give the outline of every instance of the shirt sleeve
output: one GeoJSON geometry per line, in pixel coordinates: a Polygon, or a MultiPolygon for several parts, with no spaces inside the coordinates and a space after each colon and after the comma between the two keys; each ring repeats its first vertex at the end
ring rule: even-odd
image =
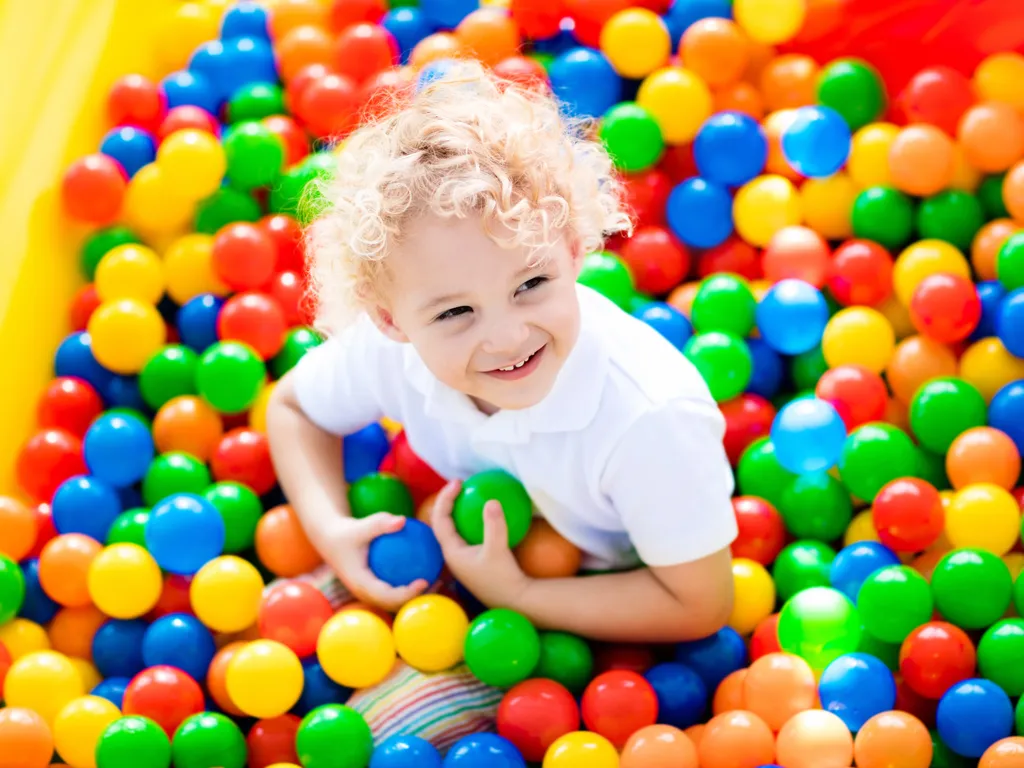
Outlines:
{"type": "Polygon", "coordinates": [[[306,353],[292,370],[296,397],[301,409],[311,421],[325,431],[339,435],[351,434],[380,419],[383,415],[380,397],[384,376],[386,339],[367,317],[359,320],[342,333],[331,338],[306,353]]]}
{"type": "Polygon", "coordinates": [[[722,442],[725,426],[724,418],[714,403],[693,399],[679,399],[644,414],[626,432],[613,451],[603,474],[602,489],[619,515],[638,556],[647,566],[669,566],[694,561],[730,545],[739,533],[731,501],[734,484],[732,472],[722,442]]]}

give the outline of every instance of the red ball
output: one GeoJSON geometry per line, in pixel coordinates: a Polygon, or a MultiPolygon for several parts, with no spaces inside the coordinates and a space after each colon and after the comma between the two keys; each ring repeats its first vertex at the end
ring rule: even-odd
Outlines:
{"type": "Polygon", "coordinates": [[[296,220],[287,214],[273,214],[265,217],[258,222],[258,226],[269,236],[275,247],[276,255],[274,272],[293,271],[302,274],[305,269],[305,259],[302,244],[302,229],[296,220]]]}
{"type": "Polygon", "coordinates": [[[293,166],[309,154],[309,146],[306,132],[291,118],[285,115],[273,115],[263,118],[262,122],[268,129],[280,138],[285,150],[285,167],[293,166]]]}
{"type": "Polygon", "coordinates": [[[883,379],[877,374],[863,367],[855,365],[843,365],[827,370],[820,378],[814,391],[818,398],[832,404],[843,420],[848,431],[865,423],[884,420],[888,404],[888,389],[883,379]]]}
{"type": "Polygon", "coordinates": [[[344,137],[356,126],[360,104],[360,96],[355,83],[344,75],[329,73],[309,83],[302,91],[297,100],[295,110],[296,114],[310,132],[318,138],[344,137]]]}
{"type": "Polygon", "coordinates": [[[600,48],[600,33],[606,22],[618,12],[629,8],[632,4],[631,0],[566,0],[566,14],[574,21],[573,35],[582,45],[594,48],[600,48]]]}
{"type": "Polygon", "coordinates": [[[756,627],[750,639],[750,658],[752,662],[770,653],[776,653],[782,651],[778,636],[778,625],[780,613],[776,612],[763,619],[756,627]]]}
{"type": "Polygon", "coordinates": [[[918,478],[904,477],[888,482],[878,493],[872,505],[872,521],[882,544],[897,552],[918,552],[925,549],[935,542],[944,529],[944,510],[939,493],[929,482],[918,478]]]}
{"type": "Polygon", "coordinates": [[[252,727],[246,739],[248,768],[264,768],[276,764],[298,764],[295,742],[301,719],[294,714],[284,714],[274,718],[258,720],[252,727]]]}
{"type": "Polygon", "coordinates": [[[379,470],[389,472],[395,475],[405,483],[414,499],[414,503],[418,506],[431,495],[441,490],[445,484],[445,480],[439,475],[422,459],[410,447],[404,431],[398,433],[392,442],[390,452],[382,461],[379,470]]]}
{"type": "Polygon", "coordinates": [[[665,207],[673,185],[665,171],[655,168],[644,172],[627,176],[624,181],[626,201],[640,225],[663,226],[665,222],[665,207]]]}
{"type": "Polygon", "coordinates": [[[153,621],[163,616],[176,613],[184,613],[190,615],[195,615],[191,603],[190,590],[192,577],[175,574],[167,574],[164,579],[161,593],[156,604],[145,617],[149,621],[153,621]]]}
{"type": "Polygon", "coordinates": [[[624,244],[620,251],[620,256],[631,270],[635,279],[637,291],[652,294],[666,294],[676,287],[683,281],[690,269],[690,257],[686,246],[675,238],[667,229],[659,226],[646,226],[640,228],[624,244]]]}
{"type": "Polygon", "coordinates": [[[886,300],[893,291],[892,282],[893,259],[887,250],[876,243],[865,240],[849,240],[834,251],[829,279],[827,285],[835,300],[845,306],[859,305],[875,306],[886,300]]]}
{"type": "Polygon", "coordinates": [[[69,321],[73,331],[84,331],[93,312],[101,303],[93,283],[89,283],[78,290],[73,298],[69,311],[69,321]]]}
{"type": "Polygon", "coordinates": [[[525,89],[533,91],[541,91],[547,89],[549,85],[548,75],[542,64],[535,59],[520,55],[508,56],[496,64],[492,69],[494,75],[509,81],[525,89]]]}
{"type": "Polygon", "coordinates": [[[562,19],[567,15],[565,0],[511,0],[510,11],[512,18],[526,38],[540,39],[552,37],[559,33],[562,19]]]}
{"type": "Polygon", "coordinates": [[[214,136],[220,137],[220,125],[214,116],[200,107],[193,105],[180,105],[169,110],[159,127],[157,133],[158,137],[162,141],[176,131],[187,129],[195,129],[209,133],[214,136]]]}
{"type": "Polygon", "coordinates": [[[116,81],[109,92],[107,102],[107,113],[111,123],[117,126],[134,126],[152,133],[156,133],[167,112],[166,97],[158,85],[140,74],[129,74],[116,81]]]}
{"type": "Polygon", "coordinates": [[[368,121],[378,120],[400,109],[405,102],[407,96],[413,92],[413,84],[409,79],[402,75],[398,68],[383,71],[365,81],[360,87],[357,97],[360,104],[362,113],[368,121]]]}
{"type": "Polygon", "coordinates": [[[273,274],[277,257],[277,249],[274,241],[263,228],[256,224],[244,222],[236,222],[227,225],[220,229],[214,238],[212,250],[212,263],[217,276],[234,291],[254,290],[267,283],[273,274]]]}
{"type": "Polygon", "coordinates": [[[980,298],[973,282],[960,276],[944,273],[937,273],[926,276],[915,288],[909,307],[911,320],[915,328],[922,334],[942,343],[953,343],[967,338],[977,326],[981,318],[982,308],[980,298]]]}
{"type": "Polygon", "coordinates": [[[19,486],[32,500],[49,502],[57,488],[66,480],[73,476],[88,473],[85,463],[82,443],[79,437],[65,430],[52,428],[37,432],[26,442],[19,453],[16,464],[16,476],[19,486]]]}
{"type": "Polygon", "coordinates": [[[38,558],[46,544],[58,535],[53,522],[50,505],[47,503],[40,503],[35,507],[35,511],[37,527],[37,537],[32,549],[26,556],[26,558],[38,558]]]}
{"type": "Polygon", "coordinates": [[[1018,486],[1011,491],[1011,495],[1013,496],[1022,512],[1024,514],[1024,486],[1018,486]]]}
{"type": "Polygon", "coordinates": [[[912,631],[902,643],[899,658],[899,669],[904,681],[909,688],[920,696],[930,699],[939,699],[953,684],[974,677],[977,659],[976,650],[969,636],[962,629],[946,622],[934,621],[922,625],[912,631]]]}
{"type": "Polygon", "coordinates": [[[378,23],[387,11],[388,7],[385,0],[334,0],[330,14],[330,24],[333,31],[340,32],[350,25],[363,22],[378,23]]]}
{"type": "Polygon", "coordinates": [[[593,670],[595,675],[615,670],[634,672],[638,674],[642,674],[655,665],[656,661],[652,648],[646,645],[619,643],[597,644],[593,646],[593,670]]]}
{"type": "Polygon", "coordinates": [[[218,316],[218,337],[222,340],[232,340],[244,342],[250,346],[265,360],[269,360],[281,349],[288,327],[284,311],[274,299],[262,293],[254,292],[247,292],[234,295],[225,302],[218,316]]]}
{"type": "Polygon", "coordinates": [[[723,442],[730,463],[735,467],[746,448],[760,437],[769,435],[771,426],[777,412],[772,404],[760,396],[752,393],[745,393],[719,405],[726,422],[726,429],[723,442]]]}
{"type": "Polygon", "coordinates": [[[86,431],[94,419],[103,412],[103,403],[101,398],[92,386],[84,380],[74,377],[59,377],[50,382],[37,403],[37,425],[43,429],[54,428],[63,429],[80,438],[84,437],[86,431]]]}
{"type": "Polygon", "coordinates": [[[305,283],[296,272],[289,271],[276,273],[264,291],[281,307],[286,322],[289,327],[297,325],[310,325],[311,318],[305,295],[305,283]]]}
{"type": "Polygon", "coordinates": [[[215,481],[236,481],[247,485],[258,495],[262,496],[274,488],[277,482],[274,466],[271,460],[268,441],[263,433],[244,427],[238,427],[227,432],[222,438],[210,459],[210,466],[215,481]]]}
{"type": "Polygon", "coordinates": [[[785,279],[798,279],[820,288],[824,286],[829,276],[832,256],[828,242],[819,234],[810,228],[802,226],[788,226],[778,231],[771,239],[763,253],[762,266],[765,278],[773,283],[785,279]]]}
{"type": "Polygon", "coordinates": [[[285,581],[270,588],[265,595],[261,604],[258,617],[258,629],[262,638],[278,641],[291,649],[301,658],[314,653],[321,628],[335,614],[327,598],[309,583],[297,581],[285,581]]]}
{"type": "Polygon", "coordinates": [[[358,85],[374,76],[399,64],[399,47],[393,35],[386,28],[374,23],[363,22],[348,26],[338,35],[335,45],[335,66],[338,73],[348,77],[358,85]]]}
{"type": "Polygon", "coordinates": [[[750,280],[759,280],[762,276],[759,253],[755,247],[734,236],[730,236],[724,243],[706,250],[700,255],[697,264],[698,277],[703,278],[713,274],[728,272],[750,280]]]}
{"type": "Polygon", "coordinates": [[[158,724],[170,737],[186,718],[204,710],[205,704],[202,690],[196,681],[180,669],[162,665],[148,668],[137,674],[125,688],[122,710],[124,715],[141,715],[149,718],[158,724]]]}
{"type": "Polygon", "coordinates": [[[897,99],[896,106],[905,123],[926,123],[936,126],[952,137],[956,138],[958,125],[963,114],[977,101],[971,82],[964,74],[945,66],[935,66],[921,70],[909,81],[897,99]]]}
{"type": "Polygon", "coordinates": [[[294,114],[302,94],[310,84],[333,72],[325,63],[313,63],[300,68],[292,77],[287,80],[284,96],[285,105],[290,113],[294,114]]]}
{"type": "Polygon", "coordinates": [[[497,733],[512,742],[526,761],[540,763],[550,745],[561,736],[579,729],[580,715],[575,698],[564,686],[552,680],[539,678],[524,681],[508,691],[500,703],[497,713],[497,733]]]}
{"type": "Polygon", "coordinates": [[[606,737],[617,749],[621,749],[632,734],[641,728],[654,724],[657,718],[658,704],[654,689],[646,679],[636,672],[617,670],[604,673],[592,680],[585,690],[581,700],[582,719],[587,729],[606,737]]]}
{"type": "Polygon", "coordinates": [[[128,182],[127,174],[117,161],[103,154],[98,153],[85,156],[73,162],[64,174],[61,190],[64,209],[70,217],[79,221],[97,225],[105,225],[113,223],[119,215],[128,182]]]}
{"type": "Polygon", "coordinates": [[[732,504],[739,532],[731,547],[733,557],[750,559],[768,567],[775,559],[785,544],[786,530],[781,516],[771,503],[759,497],[753,496],[739,496],[732,499],[732,504]]]}
{"type": "Polygon", "coordinates": [[[657,167],[666,173],[674,186],[680,182],[699,175],[693,151],[693,143],[689,143],[667,147],[663,156],[657,167]]]}

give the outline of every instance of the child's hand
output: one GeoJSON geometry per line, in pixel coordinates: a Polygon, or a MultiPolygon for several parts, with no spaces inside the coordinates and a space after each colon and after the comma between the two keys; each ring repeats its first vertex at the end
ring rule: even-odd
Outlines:
{"type": "Polygon", "coordinates": [[[360,600],[392,612],[397,611],[401,606],[431,586],[423,578],[403,587],[394,587],[377,578],[369,568],[367,560],[367,551],[371,541],[381,535],[401,530],[406,520],[403,516],[381,512],[359,519],[336,515],[329,527],[321,531],[316,543],[319,550],[326,554],[325,560],[352,594],[360,600]]]}
{"type": "Polygon", "coordinates": [[[432,527],[441,547],[449,570],[474,596],[489,607],[504,607],[513,608],[530,583],[530,578],[523,572],[509,547],[506,522],[500,502],[491,500],[484,507],[484,542],[477,546],[469,545],[457,531],[452,516],[453,505],[461,486],[457,481],[451,481],[439,492],[431,516],[432,527]]]}

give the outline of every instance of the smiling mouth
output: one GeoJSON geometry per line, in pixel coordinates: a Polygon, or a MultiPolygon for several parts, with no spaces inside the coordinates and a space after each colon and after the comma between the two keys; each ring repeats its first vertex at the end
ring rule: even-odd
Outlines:
{"type": "Polygon", "coordinates": [[[505,372],[510,372],[517,369],[521,368],[531,360],[538,353],[534,352],[527,357],[521,361],[511,366],[498,368],[497,370],[505,372]]]}
{"type": "Polygon", "coordinates": [[[546,347],[546,344],[533,353],[512,365],[493,369],[487,372],[489,375],[507,380],[512,379],[517,379],[527,375],[536,367],[546,347]]]}

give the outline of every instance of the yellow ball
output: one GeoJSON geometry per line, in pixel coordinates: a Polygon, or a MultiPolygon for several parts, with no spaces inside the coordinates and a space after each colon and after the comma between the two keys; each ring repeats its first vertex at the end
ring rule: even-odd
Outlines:
{"type": "Polygon", "coordinates": [[[85,695],[83,682],[78,672],[65,655],[49,650],[31,652],[15,661],[8,670],[3,687],[3,699],[8,707],[23,707],[34,710],[52,727],[59,712],[68,702],[85,695]]]}
{"type": "Polygon", "coordinates": [[[966,486],[957,492],[946,511],[945,532],[953,548],[974,548],[986,550],[1001,557],[1011,550],[1020,536],[1020,510],[1013,496],[1003,488],[990,483],[977,483],[966,486]]]}
{"type": "Polygon", "coordinates": [[[541,768],[618,768],[620,764],[618,752],[608,739],[596,733],[580,731],[565,734],[554,741],[546,751],[541,768]]]}
{"type": "Polygon", "coordinates": [[[159,567],[147,550],[134,543],[119,543],[107,547],[97,555],[90,565],[87,578],[87,585],[90,597],[99,609],[112,618],[129,619],[144,615],[156,605],[162,591],[163,583],[159,567]]]}
{"type": "Polygon", "coordinates": [[[141,302],[154,305],[160,301],[164,291],[163,265],[155,252],[146,246],[137,244],[124,244],[111,249],[100,259],[95,272],[95,288],[99,299],[104,302],[125,298],[135,299],[141,302]]]}
{"type": "Polygon", "coordinates": [[[855,515],[844,534],[843,545],[848,546],[855,543],[866,541],[880,541],[878,534],[873,524],[872,511],[870,508],[862,511],[855,515]]]}
{"type": "Polygon", "coordinates": [[[189,225],[194,211],[194,201],[183,196],[173,187],[163,169],[155,163],[150,163],[137,171],[128,185],[123,202],[122,211],[126,224],[130,228],[148,236],[180,231],[189,225]]]}
{"type": "Polygon", "coordinates": [[[971,273],[968,261],[957,247],[945,241],[934,239],[928,239],[919,241],[907,247],[896,260],[893,267],[893,285],[897,297],[904,305],[909,306],[915,290],[918,285],[924,278],[936,273],[948,273],[971,280],[971,273]]]}
{"type": "Polygon", "coordinates": [[[859,190],[851,177],[842,171],[830,177],[817,179],[813,178],[806,180],[800,189],[802,213],[805,224],[828,240],[837,240],[846,239],[852,236],[851,211],[859,190]]]}
{"type": "Polygon", "coordinates": [[[87,695],[70,701],[61,710],[54,721],[53,733],[56,750],[63,760],[72,768],[96,768],[96,746],[107,727],[121,716],[118,707],[108,700],[98,696],[87,695]]]}
{"type": "Polygon", "coordinates": [[[741,187],[733,200],[733,216],[736,228],[741,237],[754,246],[765,247],[776,233],[783,228],[800,224],[802,219],[801,203],[799,193],[789,180],[779,175],[770,174],[757,177],[741,187]]]}
{"type": "Polygon", "coordinates": [[[1009,104],[1024,113],[1024,56],[1015,52],[1005,52],[989,55],[975,70],[973,82],[979,101],[997,101],[1009,104]]]}
{"type": "Polygon", "coordinates": [[[38,624],[28,619],[17,617],[0,626],[0,640],[14,661],[32,652],[47,650],[51,648],[50,640],[45,628],[38,624]]]}
{"type": "Polygon", "coordinates": [[[636,99],[637,104],[647,109],[657,122],[667,144],[683,144],[693,139],[704,122],[712,113],[712,96],[706,83],[692,72],[676,65],[657,70],[646,77],[639,88],[636,99]]]}
{"type": "Polygon", "coordinates": [[[644,77],[665,64],[670,57],[672,44],[668,29],[661,17],[647,8],[630,8],[615,13],[602,27],[600,35],[600,48],[617,72],[625,78],[638,79],[644,77]]]}
{"type": "Polygon", "coordinates": [[[800,31],[807,13],[807,0],[734,0],[733,11],[735,20],[753,40],[771,45],[789,41],[800,31]]]}
{"type": "Polygon", "coordinates": [[[184,68],[195,49],[203,43],[217,38],[220,24],[220,13],[209,5],[198,2],[185,2],[166,13],[158,27],[160,33],[156,40],[156,52],[164,71],[171,71],[184,68]]]}
{"type": "Polygon", "coordinates": [[[212,194],[220,187],[226,168],[226,157],[223,147],[216,137],[205,131],[193,128],[175,131],[161,143],[155,159],[167,182],[178,195],[191,200],[199,200],[212,194]]]}
{"type": "Polygon", "coordinates": [[[277,382],[270,382],[261,390],[249,412],[249,426],[254,430],[266,434],[267,428],[266,414],[270,399],[276,387],[277,382]]]}
{"type": "Polygon", "coordinates": [[[405,604],[398,612],[393,623],[394,641],[398,655],[411,666],[423,672],[437,672],[451,668],[462,660],[464,643],[469,624],[468,617],[460,605],[450,598],[436,594],[417,597],[405,604]]]}
{"type": "Polygon", "coordinates": [[[177,304],[182,305],[196,296],[207,293],[211,293],[220,296],[226,296],[230,290],[218,277],[213,267],[212,256],[213,236],[204,234],[192,233],[176,239],[168,248],[164,254],[164,268],[167,284],[167,293],[177,304]]]}
{"type": "Polygon", "coordinates": [[[776,592],[773,579],[766,569],[756,561],[745,558],[734,558],[732,565],[732,572],[734,583],[734,606],[727,624],[742,635],[750,634],[760,622],[772,613],[774,609],[776,592]]]}
{"type": "Polygon", "coordinates": [[[1005,384],[1024,379],[1024,360],[1013,355],[1007,351],[1002,341],[997,337],[987,337],[977,341],[965,350],[960,359],[960,367],[959,376],[977,388],[988,403],[1005,384]]]}
{"type": "Polygon", "coordinates": [[[293,707],[300,697],[304,679],[302,665],[295,653],[284,644],[271,640],[256,640],[237,651],[228,663],[225,678],[227,692],[232,702],[247,715],[259,718],[272,718],[283,714],[293,707]]]}
{"type": "Polygon", "coordinates": [[[895,348],[895,337],[892,325],[879,311],[867,307],[849,307],[841,310],[829,320],[822,337],[822,353],[827,364],[831,368],[849,364],[862,366],[876,373],[882,373],[888,365],[895,348]]]}
{"type": "Polygon", "coordinates": [[[234,555],[226,555],[214,559],[205,564],[194,576],[190,586],[190,601],[197,618],[213,631],[226,633],[239,632],[251,626],[256,622],[261,602],[264,583],[257,569],[247,561],[234,555]]]}
{"type": "Polygon", "coordinates": [[[899,132],[899,127],[890,123],[880,122],[866,125],[855,132],[851,140],[851,149],[847,164],[847,170],[852,180],[861,188],[877,186],[891,185],[888,156],[891,144],[899,132]]]}
{"type": "Polygon", "coordinates": [[[338,613],[325,623],[319,635],[317,645],[317,656],[323,670],[330,678],[341,685],[354,689],[370,687],[381,681],[391,672],[396,660],[395,641],[390,629],[381,618],[365,610],[352,609],[338,613]]]}
{"type": "Polygon", "coordinates": [[[97,361],[103,366],[116,373],[123,374],[138,373],[152,356],[166,344],[166,326],[160,314],[154,306],[134,299],[119,299],[101,304],[90,317],[87,328],[91,339],[91,349],[97,361]]]}
{"type": "Polygon", "coordinates": [[[85,691],[90,691],[103,680],[102,676],[94,665],[85,659],[73,657],[69,657],[69,660],[79,674],[83,682],[83,687],[85,691]]]}

